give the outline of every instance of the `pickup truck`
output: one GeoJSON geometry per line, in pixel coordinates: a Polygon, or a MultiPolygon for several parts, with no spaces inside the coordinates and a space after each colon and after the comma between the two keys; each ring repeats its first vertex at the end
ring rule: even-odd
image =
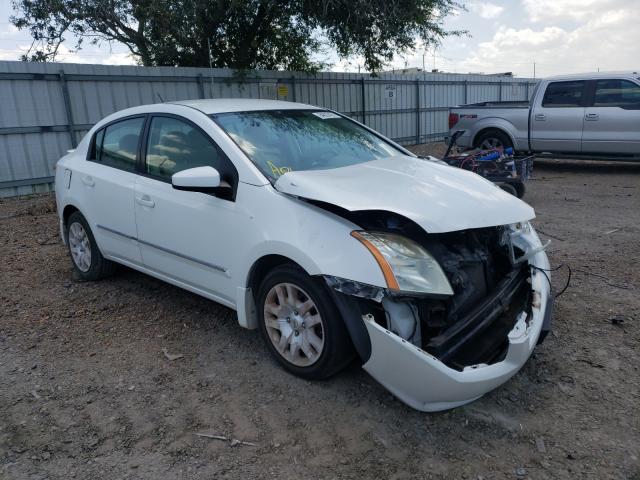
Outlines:
{"type": "Polygon", "coordinates": [[[451,108],[449,115],[449,138],[458,131],[463,131],[455,142],[461,148],[481,148],[512,147],[518,152],[547,153],[557,157],[629,160],[640,160],[640,73],[636,71],[619,73],[599,73],[552,77],[540,81],[536,86],[529,102],[488,102],[465,105],[451,108]]]}

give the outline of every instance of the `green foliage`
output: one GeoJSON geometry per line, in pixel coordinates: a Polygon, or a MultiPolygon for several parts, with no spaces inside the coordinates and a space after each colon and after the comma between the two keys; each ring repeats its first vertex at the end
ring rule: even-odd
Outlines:
{"type": "Polygon", "coordinates": [[[462,32],[447,32],[441,27],[442,21],[458,5],[452,0],[146,0],[12,0],[16,14],[10,19],[17,28],[29,30],[33,39],[32,47],[23,60],[40,61],[53,61],[68,33],[79,39],[72,49],[80,50],[84,42],[118,42],[126,45],[143,66],[212,66],[239,69],[278,69],[313,71],[324,67],[323,54],[331,47],[343,58],[358,55],[364,57],[366,70],[378,71],[397,53],[404,53],[413,49],[418,38],[425,44],[434,44],[446,36],[462,32]]]}

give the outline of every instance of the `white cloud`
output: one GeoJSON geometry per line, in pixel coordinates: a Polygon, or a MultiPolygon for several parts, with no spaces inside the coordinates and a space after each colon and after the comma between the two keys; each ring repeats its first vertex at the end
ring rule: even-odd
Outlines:
{"type": "Polygon", "coordinates": [[[12,24],[10,23],[0,30],[0,38],[5,37],[3,38],[12,37],[20,34],[20,30],[12,24]]]}
{"type": "Polygon", "coordinates": [[[28,51],[30,45],[21,45],[17,47],[12,49],[11,48],[5,49],[0,48],[0,60],[18,60],[20,56],[28,51]]]}
{"type": "Polygon", "coordinates": [[[107,65],[137,65],[136,59],[130,53],[124,52],[119,53],[113,53],[108,57],[103,59],[100,63],[107,65]]]}
{"type": "MultiPolygon", "coordinates": [[[[536,30],[529,28],[517,29],[504,27],[499,27],[491,40],[480,44],[468,58],[462,62],[462,68],[472,71],[482,71],[486,72],[511,70],[524,75],[532,75],[534,59],[537,64],[537,74],[542,76],[554,73],[565,73],[595,71],[598,67],[602,70],[620,70],[638,68],[637,45],[640,45],[640,10],[631,7],[594,12],[576,28],[549,26],[536,30]]],[[[546,0],[539,0],[544,4],[546,0]]]]}
{"type": "MultiPolygon", "coordinates": [[[[108,54],[89,50],[89,51],[82,50],[78,52],[71,51],[63,44],[59,47],[55,62],[67,63],[90,64],[119,65],[137,65],[135,58],[130,53],[124,52],[114,53],[108,54]]],[[[29,45],[19,45],[13,49],[0,49],[0,60],[18,60],[22,54],[26,54],[29,49],[29,45]]]]}
{"type": "Polygon", "coordinates": [[[532,22],[545,21],[549,21],[558,22],[564,20],[582,21],[591,19],[613,8],[627,6],[632,3],[638,3],[634,0],[522,0],[522,3],[526,10],[532,22]]]}
{"type": "Polygon", "coordinates": [[[488,2],[470,2],[467,6],[471,12],[478,14],[481,17],[485,19],[492,19],[497,17],[504,11],[504,7],[499,6],[495,4],[488,2]]]}

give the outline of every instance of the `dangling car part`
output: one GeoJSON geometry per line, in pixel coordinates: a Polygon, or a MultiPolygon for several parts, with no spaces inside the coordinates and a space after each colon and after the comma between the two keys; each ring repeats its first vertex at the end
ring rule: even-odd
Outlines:
{"type": "Polygon", "coordinates": [[[503,383],[517,372],[528,358],[536,344],[541,342],[551,328],[552,300],[549,280],[542,271],[550,269],[543,246],[529,223],[435,235],[423,235],[421,242],[436,258],[451,286],[451,294],[405,294],[391,289],[377,290],[326,276],[326,280],[340,298],[344,316],[361,316],[371,345],[358,349],[364,361],[363,368],[405,403],[419,410],[436,411],[468,403],[503,383]],[[512,240],[506,246],[504,238],[512,240]]]}

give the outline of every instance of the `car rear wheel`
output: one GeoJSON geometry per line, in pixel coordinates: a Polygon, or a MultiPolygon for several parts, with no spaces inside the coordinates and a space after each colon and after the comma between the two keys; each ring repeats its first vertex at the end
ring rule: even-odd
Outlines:
{"type": "Polygon", "coordinates": [[[115,270],[116,264],[104,258],[99,249],[87,221],[81,213],[76,211],[70,215],[67,221],[66,237],[69,250],[75,272],[81,279],[89,281],[98,280],[112,274],[115,270]]]}
{"type": "Polygon", "coordinates": [[[280,265],[267,274],[260,286],[257,301],[260,330],[271,354],[285,369],[298,376],[308,379],[321,379],[330,377],[345,367],[354,356],[354,350],[348,333],[339,312],[322,282],[293,265],[280,265]]]}

